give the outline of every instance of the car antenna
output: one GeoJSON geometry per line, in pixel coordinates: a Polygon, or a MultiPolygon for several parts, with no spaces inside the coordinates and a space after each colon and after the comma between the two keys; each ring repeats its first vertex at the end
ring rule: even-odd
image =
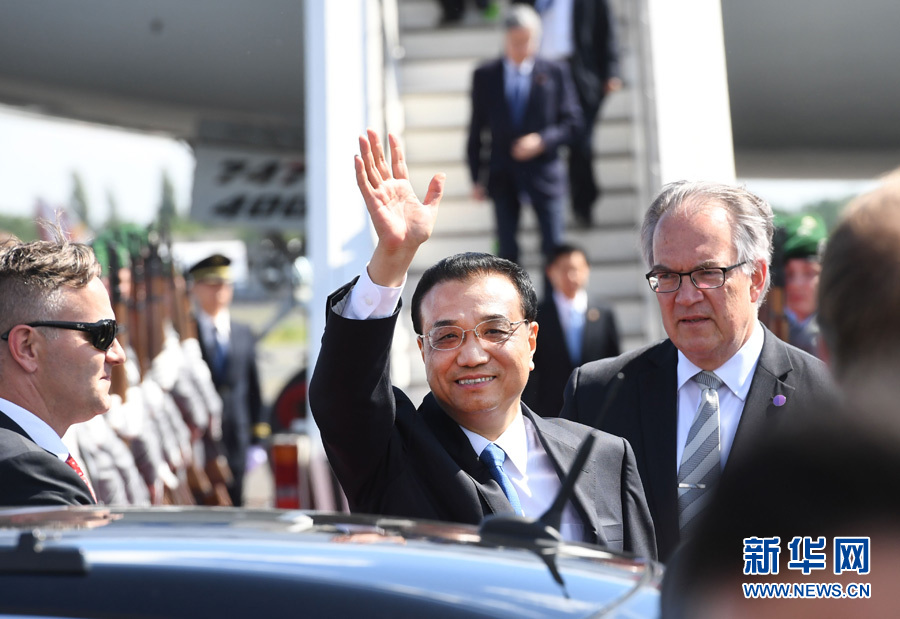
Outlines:
{"type": "MultiPolygon", "coordinates": [[[[560,490],[551,506],[537,520],[517,515],[503,514],[492,514],[485,517],[480,524],[479,533],[482,539],[500,545],[521,547],[531,550],[537,554],[547,566],[554,579],[562,588],[565,596],[569,597],[564,581],[556,565],[556,551],[562,540],[559,530],[564,507],[573,495],[575,484],[579,476],[596,439],[596,433],[591,431],[580,445],[573,462],[562,483],[560,490]]],[[[601,422],[612,402],[625,376],[620,371],[613,379],[603,404],[595,419],[595,427],[601,422]]]]}
{"type": "MultiPolygon", "coordinates": [[[[582,443],[554,501],[544,514],[538,520],[559,532],[563,510],[573,494],[575,483],[580,475],[581,471],[596,438],[596,434],[592,431],[582,443]]],[[[598,428],[615,398],[616,394],[624,379],[624,374],[620,371],[612,380],[602,407],[598,412],[591,427],[598,428]]]]}

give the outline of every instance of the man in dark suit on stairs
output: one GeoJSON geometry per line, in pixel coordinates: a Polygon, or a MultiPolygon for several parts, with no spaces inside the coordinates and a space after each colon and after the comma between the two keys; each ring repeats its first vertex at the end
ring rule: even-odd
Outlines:
{"type": "Polygon", "coordinates": [[[524,5],[515,5],[506,19],[505,56],[480,66],[474,73],[472,89],[472,110],[467,147],[467,157],[473,188],[472,197],[478,201],[490,196],[494,203],[499,256],[516,262],[520,259],[517,236],[522,202],[530,202],[536,214],[542,237],[541,250],[545,259],[561,241],[564,224],[563,199],[566,189],[566,173],[559,151],[561,146],[571,143],[583,127],[582,117],[568,68],[560,64],[535,57],[541,33],[540,19],[533,9],[524,5]]]}
{"type": "Polygon", "coordinates": [[[619,70],[619,56],[615,19],[608,0],[517,0],[533,6],[541,15],[544,33],[540,50],[541,57],[565,62],[570,68],[584,120],[584,131],[579,132],[571,146],[568,159],[569,181],[572,211],[578,224],[583,227],[591,227],[593,220],[592,211],[594,203],[602,192],[595,175],[593,141],[594,125],[606,95],[623,88],[619,70]]]}
{"type": "Polygon", "coordinates": [[[534,356],[535,368],[532,372],[523,398],[528,405],[543,416],[557,416],[562,408],[564,390],[571,371],[584,363],[621,354],[617,324],[612,309],[587,293],[586,287],[590,276],[590,268],[585,250],[574,245],[564,244],[555,248],[545,272],[548,286],[538,309],[538,319],[541,326],[538,338],[538,346],[534,356]]]}
{"type": "Polygon", "coordinates": [[[781,420],[820,400],[829,401],[835,389],[824,363],[779,339],[761,324],[756,316],[768,290],[774,226],[771,206],[745,189],[723,184],[685,181],[666,185],[646,213],[641,231],[641,247],[650,270],[646,278],[657,299],[668,339],[616,357],[589,363],[574,371],[567,386],[562,417],[586,423],[627,439],[633,446],[655,526],[660,560],[667,560],[706,502],[723,466],[741,457],[756,438],[771,431],[781,420]],[[617,391],[605,418],[597,419],[598,409],[612,387],[617,391]]]}

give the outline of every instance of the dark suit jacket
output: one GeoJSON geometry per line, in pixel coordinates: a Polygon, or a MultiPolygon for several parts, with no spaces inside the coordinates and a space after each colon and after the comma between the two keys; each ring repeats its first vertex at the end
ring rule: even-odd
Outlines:
{"type": "Polygon", "coordinates": [[[582,338],[581,359],[575,365],[571,360],[557,307],[551,291],[540,303],[538,310],[539,331],[534,359],[535,367],[530,376],[523,398],[526,404],[543,416],[558,416],[562,408],[565,387],[571,373],[576,366],[599,359],[618,356],[620,352],[619,337],[614,314],[610,308],[594,298],[589,298],[582,338]]]}
{"type": "MultiPolygon", "coordinates": [[[[228,461],[233,473],[238,479],[243,476],[246,460],[246,452],[252,440],[253,426],[258,423],[269,422],[262,404],[256,355],[256,339],[249,326],[232,320],[228,354],[228,362],[223,376],[216,376],[213,371],[213,381],[223,401],[223,416],[222,421],[223,441],[228,461]]],[[[215,352],[214,343],[207,340],[203,331],[198,324],[197,333],[204,359],[212,370],[215,352]]]]}
{"type": "MultiPolygon", "coordinates": [[[[618,48],[615,24],[615,17],[609,6],[608,0],[573,0],[573,54],[571,58],[571,72],[580,98],[585,109],[591,109],[599,105],[604,96],[605,82],[610,78],[619,76],[618,48]]],[[[534,6],[534,0],[519,0],[525,3],[534,6]]]]}
{"type": "Polygon", "coordinates": [[[71,505],[91,505],[95,504],[87,486],[74,470],[56,456],[36,444],[21,427],[0,411],[0,506],[71,505]]]}
{"type": "MultiPolygon", "coordinates": [[[[639,470],[655,525],[660,560],[666,561],[679,542],[676,448],[677,424],[677,350],[669,339],[613,358],[589,363],[574,371],[566,388],[562,417],[598,427],[628,440],[634,448],[639,470]],[[597,423],[596,415],[605,402],[608,386],[619,371],[625,374],[604,419],[597,423]]],[[[764,343],[727,463],[740,459],[762,432],[770,432],[783,418],[792,416],[812,402],[829,399],[836,391],[824,362],[783,342],[764,327],[764,343]],[[780,407],[773,405],[773,397],[780,394],[786,396],[786,403],[780,407]]]]}
{"type": "Polygon", "coordinates": [[[467,148],[467,157],[472,181],[485,184],[492,198],[513,184],[520,191],[546,198],[562,196],[566,189],[566,176],[562,161],[559,156],[559,146],[570,143],[583,124],[582,115],[573,83],[567,69],[558,63],[535,58],[530,92],[521,127],[514,127],[505,93],[503,60],[497,59],[480,66],[474,73],[472,91],[472,111],[467,148]],[[534,159],[522,162],[514,161],[511,155],[512,144],[517,138],[532,132],[540,133],[545,145],[545,151],[534,159]],[[485,165],[484,151],[489,147],[483,140],[483,130],[490,131],[489,162],[485,165]]]}
{"type": "MultiPolygon", "coordinates": [[[[398,312],[386,319],[349,320],[329,310],[322,346],[309,389],[310,404],[329,459],[353,511],[475,524],[488,514],[512,512],[508,499],[477,456],[460,427],[442,411],[431,393],[427,395],[418,411],[404,393],[390,385],[389,353],[398,312]]],[[[656,556],[653,529],[630,446],[622,439],[601,432],[577,483],[572,501],[584,524],[587,541],[649,557],[656,556]]],[[[523,414],[534,424],[551,462],[561,477],[571,465],[580,443],[591,430],[581,425],[557,419],[542,420],[523,405],[523,414]]],[[[329,307],[350,290],[347,285],[329,298],[329,307]]]]}

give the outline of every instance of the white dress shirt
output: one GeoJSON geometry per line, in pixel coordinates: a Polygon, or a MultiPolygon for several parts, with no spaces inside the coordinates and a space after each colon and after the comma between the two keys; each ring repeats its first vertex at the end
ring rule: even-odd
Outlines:
{"type": "MultiPolygon", "coordinates": [[[[537,518],[550,506],[561,488],[561,483],[546,452],[540,442],[535,429],[522,415],[518,415],[508,429],[495,442],[508,454],[504,469],[516,488],[525,516],[537,518]]],[[[348,295],[333,307],[335,311],[345,318],[360,320],[383,318],[392,315],[396,309],[403,287],[385,287],[374,284],[365,268],[348,295]]],[[[585,527],[570,502],[565,508],[562,516],[560,532],[565,539],[573,541],[583,541],[585,527]]],[[[476,454],[480,455],[489,440],[460,426],[470,441],[476,454]]]]}
{"type": "Polygon", "coordinates": [[[21,427],[36,444],[46,450],[56,455],[61,461],[65,462],[69,455],[69,450],[55,430],[44,421],[29,411],[7,400],[0,398],[0,410],[21,427]]]}
{"type": "Polygon", "coordinates": [[[572,300],[557,290],[553,290],[552,294],[557,310],[565,340],[573,365],[581,365],[582,342],[585,324],[585,316],[588,305],[588,295],[584,289],[579,289],[572,300]],[[576,348],[572,349],[573,343],[576,348]]]}
{"type": "Polygon", "coordinates": [[[231,322],[230,313],[226,310],[219,312],[215,318],[201,310],[197,312],[198,327],[202,330],[205,341],[212,342],[216,338],[224,350],[228,350],[230,339],[231,322]]]}
{"type": "Polygon", "coordinates": [[[559,60],[566,59],[572,56],[574,48],[573,37],[573,0],[553,0],[547,8],[541,12],[542,30],[542,36],[540,50],[540,55],[545,58],[553,60],[559,60]]]}
{"type": "MultiPolygon", "coordinates": [[[[543,446],[532,423],[522,415],[518,415],[502,435],[494,443],[501,447],[507,456],[503,464],[503,468],[516,490],[521,504],[524,516],[537,519],[550,507],[560,490],[561,483],[543,446]]],[[[564,509],[561,520],[560,533],[564,539],[572,541],[584,541],[584,524],[569,500],[564,509]]],[[[476,454],[480,454],[491,441],[480,435],[460,426],[470,442],[476,454]]]]}
{"type": "MultiPolygon", "coordinates": [[[[764,342],[764,331],[758,324],[754,323],[754,329],[747,341],[736,354],[713,372],[725,383],[718,390],[720,414],[720,447],[721,467],[725,466],[736,432],[764,342]]],[[[677,370],[678,392],[678,408],[676,468],[680,467],[682,456],[691,425],[699,407],[702,388],[692,379],[701,369],[692,363],[679,351],[677,370]]]]}

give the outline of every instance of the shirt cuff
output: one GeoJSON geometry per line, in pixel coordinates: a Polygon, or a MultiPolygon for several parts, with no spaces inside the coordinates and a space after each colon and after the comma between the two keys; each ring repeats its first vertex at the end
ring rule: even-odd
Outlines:
{"type": "Polygon", "coordinates": [[[375,284],[370,278],[365,268],[356,283],[345,298],[334,306],[333,310],[343,317],[356,320],[377,319],[389,317],[396,311],[406,280],[406,275],[400,287],[385,287],[375,284]]]}

